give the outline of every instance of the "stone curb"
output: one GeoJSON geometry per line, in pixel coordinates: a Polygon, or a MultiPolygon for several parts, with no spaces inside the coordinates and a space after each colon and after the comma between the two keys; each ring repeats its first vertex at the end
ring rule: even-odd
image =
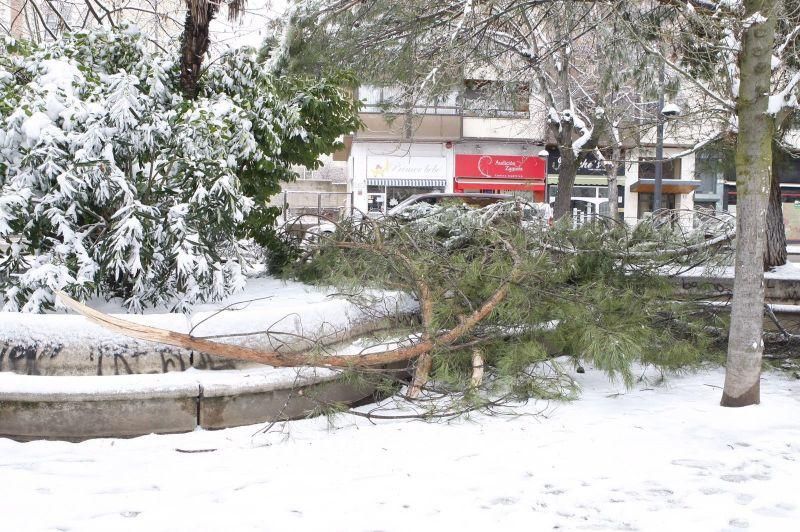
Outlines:
{"type": "Polygon", "coordinates": [[[192,371],[162,375],[71,377],[37,377],[8,374],[0,375],[0,436],[18,440],[53,439],[76,441],[101,437],[130,437],[152,433],[165,434],[191,431],[197,428],[216,429],[303,417],[312,413],[322,404],[337,402],[352,403],[368,397],[374,390],[354,387],[341,382],[336,372],[304,368],[290,372],[278,370],[279,379],[274,368],[249,368],[229,371],[192,371]]]}

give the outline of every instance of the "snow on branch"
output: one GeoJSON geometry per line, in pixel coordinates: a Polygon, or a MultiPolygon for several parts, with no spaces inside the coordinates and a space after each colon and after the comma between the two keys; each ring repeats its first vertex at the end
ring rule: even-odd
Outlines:
{"type": "Polygon", "coordinates": [[[743,29],[747,29],[756,24],[762,24],[766,22],[767,18],[762,15],[760,11],[756,11],[743,21],[743,29]]]}
{"type": "Polygon", "coordinates": [[[473,4],[472,0],[465,0],[463,14],[452,34],[450,38],[451,43],[455,41],[458,35],[461,31],[466,21],[472,13],[473,8],[473,4]]]}
{"type": "Polygon", "coordinates": [[[578,157],[580,153],[589,142],[592,137],[593,132],[593,128],[587,126],[587,125],[576,113],[572,113],[573,124],[575,129],[580,133],[580,137],[573,142],[572,147],[574,155],[578,157]]]}
{"type": "Polygon", "coordinates": [[[787,34],[783,42],[779,47],[776,53],[777,59],[781,60],[784,53],[789,44],[795,39],[800,31],[800,26],[796,26],[787,34]]]}
{"type": "Polygon", "coordinates": [[[776,94],[770,96],[768,107],[767,114],[771,115],[775,115],[784,109],[795,109],[799,108],[797,97],[793,92],[795,88],[800,81],[800,70],[793,75],[793,76],[784,88],[784,89],[776,94]]]}

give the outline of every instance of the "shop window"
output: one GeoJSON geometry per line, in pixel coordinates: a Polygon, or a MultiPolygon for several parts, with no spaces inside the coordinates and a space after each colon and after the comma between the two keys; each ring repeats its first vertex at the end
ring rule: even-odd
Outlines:
{"type": "Polygon", "coordinates": [[[794,244],[800,242],[800,189],[785,190],[785,188],[782,192],[782,210],[786,234],[787,242],[794,244]]]}
{"type": "MultiPolygon", "coordinates": [[[[651,193],[638,193],[638,216],[640,219],[645,217],[645,213],[652,213],[654,209],[654,204],[655,194],[651,193]]],[[[677,194],[662,194],[661,208],[673,210],[676,208],[676,204],[677,194]]]]}
{"type": "MultiPolygon", "coordinates": [[[[603,186],[574,185],[571,197],[574,198],[608,198],[608,186],[603,186]]],[[[551,201],[555,200],[558,192],[558,185],[549,185],[549,192],[551,201]]],[[[618,197],[620,198],[624,197],[624,186],[618,184],[618,197]]]]}
{"type": "Polygon", "coordinates": [[[383,212],[390,209],[409,197],[416,194],[423,194],[435,192],[445,192],[440,188],[408,187],[382,186],[378,185],[370,185],[367,187],[368,197],[375,198],[374,202],[382,202],[383,212]]]}
{"type": "Polygon", "coordinates": [[[726,207],[729,205],[734,207],[737,203],[737,198],[736,187],[731,185],[725,185],[725,194],[724,198],[726,207]]]}
{"type": "Polygon", "coordinates": [[[597,198],[597,189],[600,187],[588,186],[573,186],[572,197],[575,198],[579,198],[583,197],[588,198],[597,198]]]}
{"type": "Polygon", "coordinates": [[[788,153],[783,150],[773,150],[773,168],[781,183],[800,184],[800,154],[792,153],[788,153]]]}

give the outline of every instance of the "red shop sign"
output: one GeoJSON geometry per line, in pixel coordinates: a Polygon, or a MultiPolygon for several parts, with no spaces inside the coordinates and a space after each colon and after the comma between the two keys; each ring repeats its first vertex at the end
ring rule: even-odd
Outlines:
{"type": "Polygon", "coordinates": [[[546,176],[546,161],[542,158],[534,156],[490,155],[480,155],[456,154],[455,171],[456,177],[491,178],[511,179],[544,180],[546,176]]]}

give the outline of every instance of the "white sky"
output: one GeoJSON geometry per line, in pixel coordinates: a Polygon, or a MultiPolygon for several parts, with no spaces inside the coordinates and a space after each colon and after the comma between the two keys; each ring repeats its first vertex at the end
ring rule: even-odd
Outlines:
{"type": "Polygon", "coordinates": [[[244,16],[238,21],[230,22],[227,18],[227,9],[223,7],[218,18],[213,21],[211,27],[212,37],[212,46],[221,47],[232,47],[249,46],[258,47],[268,35],[269,30],[267,27],[269,20],[279,17],[285,10],[287,6],[287,0],[248,0],[244,16]]]}

